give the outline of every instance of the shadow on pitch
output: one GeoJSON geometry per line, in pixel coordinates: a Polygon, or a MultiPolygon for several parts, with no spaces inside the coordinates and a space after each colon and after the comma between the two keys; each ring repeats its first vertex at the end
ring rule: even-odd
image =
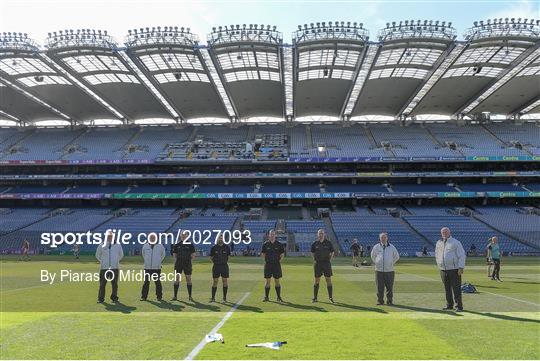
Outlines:
{"type": "Polygon", "coordinates": [[[192,307],[198,309],[202,310],[213,311],[218,312],[216,311],[221,311],[220,307],[207,304],[204,304],[194,300],[194,301],[189,302],[183,301],[179,301],[179,302],[184,304],[184,305],[192,307]]]}
{"type": "Polygon", "coordinates": [[[328,312],[328,310],[324,309],[325,308],[309,305],[301,304],[297,304],[289,302],[271,302],[284,306],[289,307],[300,310],[307,311],[328,312]]]}
{"type": "Polygon", "coordinates": [[[517,281],[510,281],[511,283],[524,284],[535,285],[539,285],[540,283],[540,282],[536,282],[530,281],[531,282],[517,281]]]}
{"type": "Polygon", "coordinates": [[[120,302],[112,303],[103,302],[103,306],[104,305],[106,310],[108,311],[124,313],[124,314],[128,314],[132,312],[138,308],[135,307],[126,305],[120,302]]]}
{"type": "Polygon", "coordinates": [[[261,308],[253,306],[243,305],[245,304],[239,304],[236,309],[239,311],[243,311],[259,313],[263,313],[263,311],[261,308]]]}
{"type": "Polygon", "coordinates": [[[525,318],[512,316],[501,314],[496,314],[488,312],[486,313],[479,312],[467,310],[463,311],[465,312],[482,316],[489,317],[497,319],[512,321],[528,322],[540,324],[540,320],[525,318]]]}
{"type": "Polygon", "coordinates": [[[331,303],[325,302],[326,304],[333,305],[339,307],[350,309],[358,311],[383,313],[385,314],[389,312],[379,308],[367,307],[366,307],[355,305],[347,304],[340,302],[331,303]]]}
{"type": "Polygon", "coordinates": [[[395,303],[392,307],[408,310],[412,311],[429,313],[444,314],[454,316],[462,317],[462,315],[453,311],[442,310],[426,308],[411,306],[396,304],[395,303]]]}
{"type": "Polygon", "coordinates": [[[155,301],[147,300],[146,302],[155,306],[161,309],[168,310],[177,311],[181,311],[184,307],[180,305],[176,305],[170,302],[162,300],[163,301],[155,301]]]}

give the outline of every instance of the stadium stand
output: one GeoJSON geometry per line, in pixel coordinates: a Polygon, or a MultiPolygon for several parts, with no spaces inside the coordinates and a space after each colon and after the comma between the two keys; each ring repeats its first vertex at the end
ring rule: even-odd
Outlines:
{"type": "Polygon", "coordinates": [[[305,253],[310,252],[311,248],[311,244],[315,241],[317,231],[322,228],[328,232],[325,223],[321,220],[290,220],[286,222],[287,231],[294,233],[294,240],[296,245],[299,252],[303,252],[305,253]]]}
{"type": "MultiPolygon", "coordinates": [[[[171,126],[117,128],[107,127],[72,130],[64,129],[41,129],[15,130],[8,128],[0,128],[0,160],[48,160],[155,159],[167,160],[206,159],[229,159],[231,155],[239,159],[245,159],[245,142],[254,143],[257,136],[265,142],[260,146],[270,148],[281,156],[310,157],[412,157],[479,156],[527,156],[540,154],[540,126],[528,122],[520,126],[496,123],[486,126],[477,125],[461,126],[446,124],[416,124],[405,127],[389,124],[353,125],[345,128],[331,125],[309,125],[301,124],[288,128],[277,125],[242,126],[233,128],[224,126],[188,126],[179,129],[171,126]]],[[[266,160],[270,154],[265,154],[260,156],[266,160]]]]}
{"type": "MultiPolygon", "coordinates": [[[[124,185],[109,185],[105,186],[93,185],[74,185],[68,189],[65,193],[123,193],[129,188],[124,185]]],[[[48,190],[48,186],[46,189],[48,190]]]]}
{"type": "MultiPolygon", "coordinates": [[[[16,250],[20,249],[22,240],[29,240],[31,247],[35,250],[46,248],[40,244],[40,239],[42,232],[84,232],[94,229],[111,217],[110,212],[112,210],[105,208],[77,208],[73,209],[63,208],[53,210],[37,209],[26,209],[16,209],[7,215],[8,221],[1,226],[3,230],[11,230],[0,237],[1,246],[3,251],[8,250],[16,250]]],[[[83,248],[95,250],[95,246],[85,245],[83,248]]],[[[59,250],[66,250],[71,246],[65,245],[59,250]]]]}
{"type": "Polygon", "coordinates": [[[123,148],[139,131],[135,128],[121,129],[123,128],[89,128],[82,135],[69,144],[64,147],[64,153],[61,159],[74,160],[112,159],[121,159],[123,155],[123,148]]]}
{"type": "Polygon", "coordinates": [[[325,188],[327,192],[389,192],[388,188],[382,185],[378,184],[355,184],[333,183],[328,183],[325,188]]]}
{"type": "Polygon", "coordinates": [[[137,136],[124,146],[124,159],[154,159],[170,144],[187,141],[192,129],[182,129],[167,127],[143,127],[138,131],[137,136]]]}
{"type": "MultiPolygon", "coordinates": [[[[226,231],[224,230],[233,230],[233,227],[238,218],[238,215],[225,212],[216,213],[215,211],[209,210],[203,211],[199,209],[195,209],[185,218],[183,218],[173,226],[169,231],[176,235],[181,230],[186,230],[191,232],[209,230],[211,231],[216,230],[226,231]]],[[[195,241],[201,239],[195,246],[198,251],[208,253],[214,238],[210,238],[210,243],[204,245],[202,241],[207,236],[199,235],[196,233],[192,233],[195,241]]],[[[217,236],[212,233],[212,237],[217,236]]]]}
{"type": "Polygon", "coordinates": [[[521,125],[513,125],[500,122],[501,123],[494,123],[486,125],[486,129],[494,134],[498,138],[506,144],[521,147],[527,152],[529,152],[534,155],[540,155],[540,126],[537,124],[529,123],[525,123],[521,125]]]}
{"type": "Polygon", "coordinates": [[[391,185],[391,189],[396,192],[456,192],[457,190],[453,187],[448,185],[442,184],[429,184],[431,183],[413,184],[397,183],[391,185]]]}
{"type": "Polygon", "coordinates": [[[487,243],[490,236],[498,236],[502,251],[515,253],[526,252],[533,252],[534,250],[529,246],[519,242],[501,233],[470,216],[462,215],[458,213],[455,209],[443,209],[435,207],[407,207],[408,211],[412,213],[403,217],[410,225],[429,240],[434,243],[440,238],[440,231],[441,227],[445,226],[450,228],[454,237],[461,241],[465,250],[469,250],[473,243],[477,249],[482,251],[487,243]]]}
{"type": "Polygon", "coordinates": [[[540,247],[540,211],[536,208],[496,207],[475,207],[476,212],[473,214],[477,219],[486,223],[491,227],[500,231],[520,241],[540,247]]]}
{"type": "Polygon", "coordinates": [[[64,186],[14,186],[16,187],[11,187],[5,192],[8,193],[63,193],[68,188],[64,186]]]}
{"type": "Polygon", "coordinates": [[[474,184],[464,183],[466,184],[459,184],[458,186],[462,191],[477,192],[493,191],[496,192],[513,192],[518,191],[522,192],[526,190],[521,187],[512,184],[498,183],[474,184]]]}
{"type": "Polygon", "coordinates": [[[331,215],[332,224],[339,243],[343,250],[348,254],[351,240],[356,237],[361,245],[365,247],[372,246],[377,243],[381,232],[387,232],[389,236],[389,241],[394,244],[400,254],[412,256],[417,252],[421,252],[424,246],[434,248],[417,234],[416,234],[400,219],[389,215],[375,214],[367,209],[358,208],[355,212],[336,212],[331,215]]]}

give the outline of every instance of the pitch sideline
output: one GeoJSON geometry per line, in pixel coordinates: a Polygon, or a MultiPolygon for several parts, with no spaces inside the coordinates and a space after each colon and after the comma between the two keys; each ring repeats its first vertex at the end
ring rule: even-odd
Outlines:
{"type": "MultiPolygon", "coordinates": [[[[210,334],[217,332],[225,323],[242,303],[252,292],[246,292],[232,307],[224,316],[221,320],[210,332],[210,334]]],[[[204,347],[207,343],[204,337],[199,344],[186,356],[185,360],[193,360],[204,347]]]]}

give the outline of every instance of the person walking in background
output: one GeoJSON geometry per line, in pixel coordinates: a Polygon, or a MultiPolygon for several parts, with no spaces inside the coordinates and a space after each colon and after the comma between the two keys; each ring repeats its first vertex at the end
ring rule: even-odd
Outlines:
{"type": "Polygon", "coordinates": [[[488,266],[487,269],[487,276],[491,278],[492,276],[492,268],[493,264],[491,248],[492,239],[491,237],[488,241],[488,243],[486,246],[486,265],[488,266]]]}
{"type": "Polygon", "coordinates": [[[395,263],[400,259],[399,254],[396,248],[388,242],[388,234],[384,232],[379,235],[379,243],[373,246],[371,253],[371,258],[374,264],[375,269],[377,292],[377,305],[384,305],[384,292],[386,288],[387,305],[393,305],[393,287],[395,275],[394,268],[395,263]]]}
{"type": "Polygon", "coordinates": [[[451,236],[451,230],[447,227],[441,228],[441,238],[437,241],[435,250],[436,262],[439,269],[442,281],[444,285],[446,296],[446,306],[443,310],[452,310],[455,302],[456,306],[456,311],[463,311],[462,295],[461,290],[461,277],[463,273],[465,265],[466,257],[464,249],[462,245],[458,240],[451,236]]]}
{"type": "Polygon", "coordinates": [[[352,244],[350,247],[350,248],[352,255],[352,263],[353,267],[357,267],[359,266],[358,262],[358,258],[360,253],[360,247],[356,238],[354,240],[353,238],[352,244]]]}
{"type": "Polygon", "coordinates": [[[144,262],[144,281],[141,292],[141,301],[146,301],[148,296],[149,291],[150,281],[153,280],[156,288],[156,297],[158,301],[162,301],[162,284],[160,279],[162,264],[166,254],[165,248],[162,244],[157,242],[157,235],[154,233],[150,233],[148,239],[148,243],[144,244],[141,251],[144,262]]]}
{"type": "Polygon", "coordinates": [[[18,260],[23,261],[30,261],[29,252],[30,248],[30,244],[28,240],[25,239],[22,244],[21,253],[21,258],[18,260]]]}
{"type": "Polygon", "coordinates": [[[497,236],[493,236],[490,240],[490,244],[488,247],[488,251],[490,252],[491,258],[493,265],[493,272],[491,275],[491,279],[494,280],[501,282],[500,277],[501,254],[497,236]]]}
{"type": "Polygon", "coordinates": [[[75,259],[79,259],[80,253],[80,246],[77,244],[75,244],[73,248],[73,254],[75,257],[75,259]]]}
{"type": "Polygon", "coordinates": [[[119,301],[118,293],[119,264],[124,255],[121,245],[117,243],[113,243],[113,235],[109,232],[107,235],[103,244],[98,245],[95,256],[100,264],[99,282],[98,303],[103,303],[105,296],[105,288],[108,281],[111,281],[112,290],[110,298],[115,303],[119,301]]]}

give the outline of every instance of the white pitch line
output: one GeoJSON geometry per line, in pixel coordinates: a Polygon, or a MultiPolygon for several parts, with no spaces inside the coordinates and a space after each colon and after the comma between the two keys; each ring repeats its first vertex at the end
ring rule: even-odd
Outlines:
{"type": "Polygon", "coordinates": [[[10,289],[0,290],[1,293],[19,291],[31,289],[45,287],[51,285],[47,283],[47,284],[38,285],[25,287],[10,289]]]}
{"type": "MultiPolygon", "coordinates": [[[[233,306],[225,315],[221,320],[210,332],[210,334],[215,333],[219,330],[232,315],[236,310],[241,303],[249,296],[251,292],[246,292],[233,306]]],[[[193,360],[204,347],[207,343],[204,337],[199,344],[189,353],[185,360],[193,360]]]]}
{"type": "MultiPolygon", "coordinates": [[[[497,296],[508,299],[524,303],[529,304],[535,306],[540,306],[540,304],[530,301],[520,299],[508,296],[501,294],[493,293],[488,291],[482,290],[483,293],[486,293],[492,295],[497,296]]],[[[483,286],[479,286],[480,288],[483,286]]]]}
{"type": "MultiPolygon", "coordinates": [[[[496,296],[516,301],[535,306],[540,306],[540,304],[534,302],[516,298],[508,296],[502,294],[494,293],[488,291],[482,290],[483,293],[485,293],[496,296]]],[[[428,277],[427,277],[420,275],[402,272],[399,273],[411,275],[421,278],[433,281],[437,281],[438,280],[428,277]]],[[[482,285],[477,287],[482,288],[482,285]]]]}

